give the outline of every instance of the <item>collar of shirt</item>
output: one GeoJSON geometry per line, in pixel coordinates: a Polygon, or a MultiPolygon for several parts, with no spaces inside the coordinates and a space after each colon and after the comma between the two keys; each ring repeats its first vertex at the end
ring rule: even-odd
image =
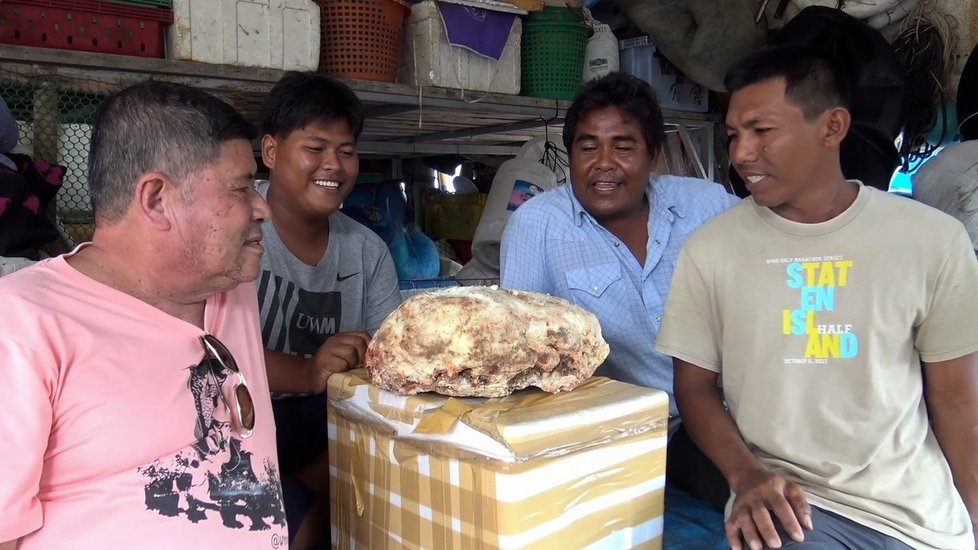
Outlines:
{"type": "MultiPolygon", "coordinates": [[[[656,184],[661,179],[672,177],[670,175],[650,177],[646,189],[646,195],[650,204],[650,222],[658,216],[668,216],[667,218],[671,223],[673,217],[686,218],[683,206],[677,202],[676,198],[667,193],[661,192],[656,184]]],[[[570,196],[573,212],[574,225],[580,227],[586,218],[595,224],[599,223],[583,207],[574,194],[572,185],[569,181],[566,185],[567,192],[570,196]]]]}
{"type": "Polygon", "coordinates": [[[677,218],[685,218],[686,214],[683,207],[672,193],[668,192],[669,187],[658,183],[673,176],[664,175],[650,178],[645,192],[650,204],[649,217],[647,221],[648,238],[645,264],[641,265],[630,253],[618,246],[618,238],[609,232],[589,213],[585,210],[574,194],[572,186],[568,183],[566,192],[570,195],[573,212],[573,219],[576,226],[581,227],[585,220],[607,239],[623,264],[638,281],[650,277],[665,253],[670,238],[673,226],[677,218]]]}

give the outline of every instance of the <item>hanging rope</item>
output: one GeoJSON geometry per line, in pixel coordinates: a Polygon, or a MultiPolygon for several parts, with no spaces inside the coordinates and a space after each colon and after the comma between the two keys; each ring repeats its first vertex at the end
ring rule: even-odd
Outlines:
{"type": "Polygon", "coordinates": [[[944,83],[948,81],[949,64],[953,54],[954,38],[950,28],[949,16],[931,8],[929,0],[920,4],[915,12],[906,17],[892,45],[896,56],[903,66],[906,83],[905,110],[905,125],[900,150],[904,170],[909,171],[931,155],[937,147],[927,142],[927,135],[937,126],[944,134],[948,125],[947,114],[944,105],[944,83]]]}
{"type": "Polygon", "coordinates": [[[569,163],[566,161],[567,153],[553,142],[547,139],[544,146],[544,152],[540,162],[549,168],[553,171],[559,184],[565,183],[568,179],[569,175],[569,163]]]}

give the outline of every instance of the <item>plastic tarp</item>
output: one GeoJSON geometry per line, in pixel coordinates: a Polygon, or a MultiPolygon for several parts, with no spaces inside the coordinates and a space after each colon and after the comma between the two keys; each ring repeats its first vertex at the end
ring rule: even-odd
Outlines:
{"type": "Polygon", "coordinates": [[[767,30],[766,22],[754,23],[758,4],[752,0],[637,0],[618,2],[632,23],[644,32],[650,35],[659,51],[693,81],[716,91],[724,91],[723,78],[727,70],[748,53],[763,46],[766,42],[767,30]]]}

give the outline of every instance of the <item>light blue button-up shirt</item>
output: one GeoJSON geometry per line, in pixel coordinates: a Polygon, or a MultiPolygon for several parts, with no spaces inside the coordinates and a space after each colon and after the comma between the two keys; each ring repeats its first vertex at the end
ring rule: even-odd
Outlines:
{"type": "Polygon", "coordinates": [[[507,223],[501,242],[501,287],[537,291],[564,298],[594,313],[599,319],[603,335],[612,350],[596,374],[639,385],[661,389],[669,393],[671,417],[678,416],[672,392],[673,368],[670,358],[653,349],[674,268],[685,239],[702,223],[739,201],[718,184],[699,179],[671,176],[651,178],[646,192],[650,205],[646,262],[642,267],[623,243],[585,211],[568,184],[534,197],[518,208],[507,223]]]}

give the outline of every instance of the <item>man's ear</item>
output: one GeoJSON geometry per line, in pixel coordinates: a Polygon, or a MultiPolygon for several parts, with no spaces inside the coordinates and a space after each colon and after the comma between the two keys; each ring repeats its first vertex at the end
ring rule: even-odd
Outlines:
{"type": "Polygon", "coordinates": [[[150,172],[142,175],[136,184],[133,204],[131,208],[132,213],[140,217],[152,228],[163,231],[168,230],[172,225],[173,202],[181,200],[180,190],[176,187],[170,178],[164,174],[156,172],[150,172]]]}
{"type": "Polygon", "coordinates": [[[835,107],[823,113],[823,136],[824,144],[830,148],[839,148],[842,142],[848,133],[851,123],[851,114],[847,109],[840,107],[835,107]]]}
{"type": "Polygon", "coordinates": [[[270,170],[274,169],[276,151],[277,147],[277,140],[270,134],[264,134],[261,139],[260,148],[263,161],[266,167],[270,170]]]}

